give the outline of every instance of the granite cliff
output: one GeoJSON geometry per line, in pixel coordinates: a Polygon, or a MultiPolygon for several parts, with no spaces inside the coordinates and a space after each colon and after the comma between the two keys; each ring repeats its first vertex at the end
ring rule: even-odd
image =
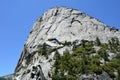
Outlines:
{"type": "MultiPolygon", "coordinates": [[[[64,7],[57,7],[50,9],[46,12],[39,18],[37,20],[33,26],[32,30],[31,30],[27,40],[25,44],[19,60],[15,70],[14,80],[19,80],[68,80],[114,80],[118,74],[118,70],[112,71],[115,72],[110,74],[107,70],[103,68],[104,64],[110,63],[110,61],[116,57],[118,53],[119,55],[119,50],[115,50],[113,53],[110,49],[108,49],[110,45],[107,43],[111,42],[112,45],[112,40],[113,38],[116,43],[120,40],[120,32],[119,30],[112,27],[108,26],[96,19],[88,15],[77,10],[64,7]],[[99,46],[105,44],[107,45],[107,48],[103,51],[107,52],[107,58],[109,59],[104,58],[104,56],[99,56],[100,57],[96,60],[101,63],[94,63],[95,67],[99,69],[100,68],[96,65],[102,66],[99,71],[98,73],[98,70],[94,71],[90,67],[91,72],[87,70],[83,72],[84,68],[80,67],[83,64],[77,65],[78,64],[82,62],[80,62],[76,64],[73,63],[77,62],[80,58],[80,61],[85,58],[90,58],[91,61],[91,57],[87,57],[81,58],[80,54],[78,57],[77,53],[83,53],[85,52],[79,52],[79,50],[83,51],[83,47],[87,51],[87,47],[83,46],[83,44],[89,46],[90,42],[94,45],[90,46],[90,50],[94,48],[94,52],[91,51],[89,56],[96,57],[95,55],[99,55],[99,50],[103,47],[99,46]],[[69,57],[68,61],[67,59],[65,64],[62,64],[63,63],[61,59],[62,58],[64,59],[65,53],[66,52],[67,52],[73,57],[69,57]],[[57,62],[55,61],[61,62],[61,63],[61,65],[58,64],[59,66],[56,66],[57,62]],[[59,55],[59,58],[54,57],[56,54],[60,54],[59,55]],[[71,73],[68,68],[71,68],[71,72],[73,67],[75,67],[71,73]],[[82,68],[81,69],[83,70],[79,70],[79,68],[77,68],[77,66],[82,68]],[[69,59],[73,62],[68,63],[69,59]],[[66,65],[66,64],[67,63],[68,67],[62,67],[66,65]],[[74,69],[78,69],[76,73],[76,70],[74,69]],[[110,75],[113,74],[114,76],[110,75]],[[60,56],[64,56],[62,57],[60,57],[60,56]],[[71,64],[71,66],[68,65],[71,64]]],[[[89,64],[86,60],[85,67],[89,64]]],[[[89,66],[92,66],[91,63],[89,66]]],[[[88,55],[87,53],[85,56],[88,55]]]]}

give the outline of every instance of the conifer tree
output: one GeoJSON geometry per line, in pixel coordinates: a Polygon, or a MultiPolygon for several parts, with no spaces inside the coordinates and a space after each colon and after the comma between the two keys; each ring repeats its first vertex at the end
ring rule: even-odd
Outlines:
{"type": "Polygon", "coordinates": [[[100,40],[97,36],[96,41],[97,46],[100,46],[101,44],[100,40]]]}

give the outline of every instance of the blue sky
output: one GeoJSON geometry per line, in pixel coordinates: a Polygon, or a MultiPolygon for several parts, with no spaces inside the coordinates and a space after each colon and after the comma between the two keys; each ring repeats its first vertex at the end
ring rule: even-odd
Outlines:
{"type": "Polygon", "coordinates": [[[108,25],[113,26],[119,29],[120,29],[120,5],[120,0],[0,0],[0,76],[6,75],[12,73],[13,73],[22,50],[33,24],[39,16],[40,16],[46,11],[50,8],[58,6],[66,6],[68,7],[77,9],[90,15],[98,19],[108,25]]]}

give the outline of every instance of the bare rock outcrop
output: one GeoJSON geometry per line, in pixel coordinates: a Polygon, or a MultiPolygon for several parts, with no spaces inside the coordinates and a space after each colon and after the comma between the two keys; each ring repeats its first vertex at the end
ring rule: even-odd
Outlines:
{"type": "MultiPolygon", "coordinates": [[[[83,40],[94,41],[98,36],[101,41],[102,42],[106,42],[112,38],[113,37],[120,39],[120,31],[117,29],[108,26],[96,19],[88,15],[77,10],[64,7],[56,7],[51,9],[46,12],[39,18],[37,20],[33,26],[32,30],[31,30],[27,40],[26,42],[20,58],[16,67],[15,72],[15,79],[18,80],[51,80],[51,78],[49,77],[52,72],[50,74],[51,67],[53,66],[54,62],[53,57],[55,53],[54,51],[46,58],[43,56],[39,55],[38,51],[44,46],[41,46],[45,43],[49,49],[58,48],[62,46],[63,47],[58,50],[62,55],[65,49],[71,50],[71,47],[64,46],[65,41],[69,42],[73,42],[75,41],[79,43],[83,40]]],[[[102,80],[101,78],[100,80],[102,80]]]]}

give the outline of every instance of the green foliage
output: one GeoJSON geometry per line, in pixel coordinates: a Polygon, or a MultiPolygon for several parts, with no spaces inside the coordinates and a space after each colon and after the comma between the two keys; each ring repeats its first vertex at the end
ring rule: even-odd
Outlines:
{"type": "Polygon", "coordinates": [[[76,77],[74,76],[69,75],[65,75],[65,76],[64,80],[76,80],[76,77]]]}
{"type": "Polygon", "coordinates": [[[94,55],[96,56],[92,56],[92,58],[91,63],[96,65],[99,66],[100,66],[100,55],[94,55]]]}
{"type": "Polygon", "coordinates": [[[56,60],[60,59],[60,55],[58,51],[56,51],[54,57],[55,61],[56,60]]]}
{"type": "Polygon", "coordinates": [[[114,72],[114,68],[109,65],[110,64],[105,63],[102,67],[104,71],[106,71],[111,77],[115,77],[114,72]]]}
{"type": "MultiPolygon", "coordinates": [[[[72,59],[72,57],[68,50],[65,51],[64,52],[63,56],[55,57],[57,58],[54,64],[55,70],[55,74],[53,75],[53,79],[55,80],[59,79],[57,80],[60,80],[64,78],[65,80],[71,78],[73,79],[71,80],[75,80],[75,76],[71,75],[79,72],[76,72],[79,70],[74,68],[78,66],[78,63],[76,59],[72,59]],[[66,72],[68,72],[68,74],[66,75],[63,74],[66,72]],[[73,63],[74,60],[75,63],[73,63]]],[[[58,55],[58,54],[56,51],[57,55],[58,55]]],[[[56,56],[56,55],[55,54],[55,56],[56,56]]]]}
{"type": "Polygon", "coordinates": [[[117,58],[112,59],[112,61],[108,63],[106,63],[102,66],[103,70],[107,72],[111,77],[115,77],[116,75],[114,73],[116,70],[118,73],[118,75],[116,79],[119,80],[120,78],[120,72],[119,74],[120,70],[120,63],[119,65],[120,61],[120,54],[119,54],[115,57],[117,58]]]}
{"type": "Polygon", "coordinates": [[[42,22],[43,20],[41,16],[39,19],[39,22],[42,22]]]}
{"type": "Polygon", "coordinates": [[[102,73],[102,68],[100,66],[100,60],[99,62],[100,57],[96,55],[97,56],[91,57],[90,56],[90,55],[96,52],[94,48],[93,49],[93,45],[94,47],[93,42],[89,41],[84,41],[83,39],[82,44],[82,46],[80,46],[74,49],[73,51],[74,52],[70,54],[68,50],[64,51],[63,56],[60,56],[59,54],[59,57],[56,58],[56,56],[58,56],[58,52],[56,50],[55,56],[56,62],[55,60],[54,66],[55,68],[54,79],[56,78],[56,80],[59,78],[61,79],[64,78],[66,80],[75,80],[79,77],[76,76],[81,73],[81,74],[90,73],[94,73],[98,74],[102,73]],[[61,73],[66,73],[68,74],[66,75],[63,74],[61,77],[61,73]]]}
{"type": "Polygon", "coordinates": [[[31,59],[31,54],[29,54],[26,58],[26,65],[28,65],[30,63],[31,59]]]}
{"type": "Polygon", "coordinates": [[[64,47],[62,46],[50,49],[47,48],[47,44],[45,42],[42,46],[42,48],[37,51],[39,54],[40,55],[42,55],[46,57],[47,59],[49,54],[50,55],[52,52],[58,51],[57,50],[64,47]]]}
{"type": "Polygon", "coordinates": [[[81,40],[82,47],[85,47],[86,40],[81,40]]]}
{"type": "Polygon", "coordinates": [[[54,58],[55,62],[53,66],[54,68],[54,73],[52,77],[52,80],[74,80],[78,79],[78,74],[94,74],[92,73],[100,74],[103,72],[101,71],[106,71],[110,76],[115,78],[116,75],[114,73],[116,70],[118,73],[118,75],[116,79],[119,80],[120,78],[120,65],[117,63],[120,63],[120,55],[117,55],[116,58],[115,58],[110,61],[109,62],[108,56],[109,58],[108,51],[116,53],[120,52],[120,43],[118,39],[117,38],[113,38],[106,43],[101,43],[100,39],[97,37],[95,42],[93,41],[81,40],[81,44],[80,45],[76,45],[76,42],[67,42],[66,40],[63,46],[50,49],[47,48],[46,44],[43,44],[43,47],[37,52],[41,55],[47,56],[51,54],[49,53],[55,52],[54,58]],[[67,50],[64,51],[63,55],[60,55],[58,51],[58,49],[59,49],[65,46],[73,46],[73,52],[71,53],[67,50]],[[102,57],[105,61],[101,66],[101,64],[100,60],[102,57]],[[95,46],[101,48],[97,51],[95,50],[95,46]]]}
{"type": "Polygon", "coordinates": [[[64,46],[69,46],[73,44],[70,42],[65,41],[64,46]]]}
{"type": "Polygon", "coordinates": [[[116,80],[120,80],[120,67],[118,67],[117,70],[118,70],[118,74],[116,80]]]}
{"type": "Polygon", "coordinates": [[[104,58],[105,61],[109,61],[108,56],[109,56],[105,49],[102,48],[98,50],[98,54],[103,58],[104,58]]]}
{"type": "Polygon", "coordinates": [[[99,38],[97,36],[96,41],[96,45],[99,46],[101,45],[101,42],[99,38]]]}
{"type": "Polygon", "coordinates": [[[41,51],[42,55],[47,55],[47,47],[45,42],[42,47],[42,51],[41,49],[42,53],[41,51]]]}
{"type": "Polygon", "coordinates": [[[72,53],[73,56],[82,57],[84,55],[88,55],[92,54],[96,52],[94,48],[93,49],[93,45],[94,47],[93,42],[90,41],[90,42],[83,40],[82,41],[82,46],[79,47],[73,50],[73,55],[72,53]]]}
{"type": "Polygon", "coordinates": [[[56,51],[61,48],[63,48],[63,46],[59,46],[61,47],[58,47],[48,50],[48,53],[51,53],[56,51]]]}
{"type": "Polygon", "coordinates": [[[101,43],[101,47],[106,50],[110,49],[109,48],[109,44],[107,43],[101,43]]]}
{"type": "Polygon", "coordinates": [[[47,54],[48,49],[47,51],[47,47],[46,43],[43,43],[42,48],[36,52],[40,53],[38,54],[41,55],[47,56],[48,52],[47,54]]]}
{"type": "Polygon", "coordinates": [[[52,78],[52,80],[61,80],[61,76],[59,75],[53,75],[52,78]]]}
{"type": "Polygon", "coordinates": [[[108,41],[110,48],[111,52],[115,52],[113,53],[117,52],[120,52],[120,40],[119,42],[118,38],[110,38],[112,39],[108,41]]]}
{"type": "Polygon", "coordinates": [[[109,61],[109,66],[111,66],[113,68],[117,69],[120,65],[118,64],[120,61],[116,59],[113,59],[110,63],[109,61]]]}
{"type": "Polygon", "coordinates": [[[102,68],[99,66],[95,64],[93,64],[89,67],[90,69],[89,68],[88,73],[92,73],[101,74],[102,72],[102,68]]]}
{"type": "Polygon", "coordinates": [[[115,59],[112,60],[110,64],[111,67],[112,65],[113,69],[116,69],[118,73],[117,78],[117,80],[120,80],[120,63],[119,65],[120,61],[120,54],[118,54],[115,59]]]}

